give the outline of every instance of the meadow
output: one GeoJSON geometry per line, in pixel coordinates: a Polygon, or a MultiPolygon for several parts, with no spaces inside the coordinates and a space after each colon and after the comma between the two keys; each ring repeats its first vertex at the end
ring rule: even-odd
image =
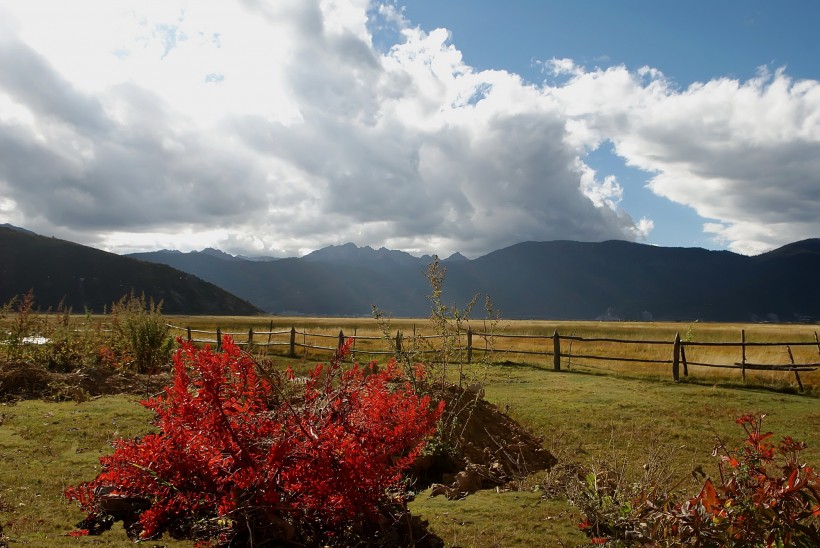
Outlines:
{"type": "MultiPolygon", "coordinates": [[[[738,370],[691,367],[683,382],[673,382],[667,365],[566,360],[560,372],[553,369],[552,357],[529,354],[500,354],[483,363],[478,359],[464,367],[470,376],[484,381],[485,398],[537,434],[560,462],[621,469],[628,478],[640,478],[648,462],[662,462],[672,482],[682,480],[681,491],[698,487],[691,471],[700,466],[707,475],[716,476],[718,467],[712,452],[717,436],[731,446],[740,443],[742,432],[733,421],[743,413],[766,413],[765,429],[805,441],[804,461],[820,463],[820,402],[817,398],[818,373],[801,373],[805,391],[798,394],[792,373],[750,372],[744,384],[738,370]]],[[[30,400],[4,403],[0,409],[0,524],[13,545],[45,546],[77,544],[121,545],[128,542],[120,526],[99,537],[74,539],[66,536],[83,514],[61,496],[65,487],[93,478],[99,470],[97,459],[117,437],[135,437],[151,431],[150,414],[133,395],[95,397],[85,402],[30,400]]],[[[517,482],[513,491],[481,491],[462,500],[449,501],[422,491],[410,505],[412,511],[431,521],[432,529],[450,546],[584,546],[589,540],[577,527],[582,515],[562,497],[544,497],[550,490],[551,474],[539,471],[517,482]]],[[[521,352],[549,350],[553,331],[587,337],[669,340],[669,347],[643,349],[647,356],[668,355],[675,334],[701,341],[738,341],[740,329],[745,329],[747,341],[812,341],[818,326],[504,321],[496,329],[502,333],[539,335],[538,339],[495,339],[496,346],[515,343],[521,352]]],[[[384,347],[381,327],[366,319],[167,317],[168,323],[204,331],[219,329],[224,333],[235,333],[237,341],[251,329],[258,333],[296,328],[301,332],[321,334],[315,345],[331,345],[339,330],[362,337],[357,343],[360,359],[367,359],[365,345],[384,347]]],[[[268,357],[276,367],[291,365],[299,372],[328,357],[323,351],[300,349],[295,358],[282,355],[288,347],[272,346],[268,357]]],[[[388,333],[427,335],[426,320],[391,320],[388,333]]],[[[712,354],[691,361],[738,361],[737,347],[703,347],[712,354]]],[[[764,346],[767,356],[746,355],[749,362],[789,363],[784,349],[764,346]]],[[[796,361],[817,361],[816,347],[794,347],[796,361]]],[[[584,349],[584,353],[613,351],[602,343],[584,343],[599,346],[584,349]]],[[[159,545],[191,546],[187,543],[163,539],[159,545]]],[[[472,323],[476,333],[485,328],[482,322],[472,323]]],[[[267,335],[254,335],[254,340],[267,340],[267,335]]]]}
{"type": "MultiPolygon", "coordinates": [[[[820,345],[817,341],[819,326],[806,324],[780,324],[616,322],[521,320],[503,320],[494,325],[482,320],[465,323],[462,344],[466,346],[466,330],[469,326],[476,334],[472,340],[474,361],[481,362],[485,348],[490,354],[488,361],[497,365],[523,363],[539,367],[553,368],[553,334],[582,338],[665,342],[669,344],[632,344],[574,340],[562,342],[562,353],[611,357],[607,360],[562,358],[561,368],[582,372],[657,379],[672,378],[671,365],[625,361],[630,359],[671,360],[675,335],[690,343],[740,343],[742,331],[748,344],[745,350],[746,363],[786,366],[791,363],[814,364],[820,362],[820,345]],[[775,345],[779,342],[802,342],[799,346],[775,345]],[[772,346],[752,346],[761,342],[772,346]]],[[[392,319],[383,326],[369,318],[316,318],[294,317],[255,318],[241,317],[177,317],[168,317],[169,324],[182,328],[213,332],[219,327],[222,333],[232,334],[237,342],[247,342],[249,330],[253,330],[256,350],[277,355],[287,355],[291,328],[296,328],[297,356],[309,359],[326,359],[329,351],[310,347],[333,347],[340,332],[346,337],[355,337],[356,359],[365,360],[382,357],[380,353],[390,349],[385,340],[385,329],[393,340],[398,332],[406,343],[416,337],[431,337],[430,344],[435,345],[434,331],[426,319],[392,319]]],[[[742,384],[785,390],[800,390],[794,372],[779,370],[746,370],[745,383],[741,371],[733,366],[742,360],[742,349],[736,346],[689,346],[684,351],[689,362],[714,364],[720,367],[690,366],[681,380],[688,382],[742,384]]],[[[820,385],[820,371],[799,372],[800,381],[806,393],[815,393],[820,385]]],[[[194,339],[215,341],[215,334],[193,333],[194,339]]],[[[186,337],[185,329],[174,330],[176,335],[186,337]]]]}

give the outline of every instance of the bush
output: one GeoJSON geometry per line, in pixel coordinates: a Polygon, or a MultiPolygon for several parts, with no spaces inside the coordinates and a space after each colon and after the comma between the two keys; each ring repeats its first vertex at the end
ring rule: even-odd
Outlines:
{"type": "Polygon", "coordinates": [[[93,321],[89,312],[80,318],[72,315],[72,311],[61,302],[55,311],[36,312],[34,292],[31,290],[21,298],[15,297],[0,308],[0,341],[9,361],[23,361],[40,364],[53,371],[66,372],[85,365],[93,358],[100,337],[101,325],[93,321]],[[12,316],[12,322],[5,322],[7,316],[12,316]]]}
{"type": "Polygon", "coordinates": [[[20,299],[16,296],[3,306],[0,318],[5,320],[6,316],[14,312],[14,317],[9,326],[9,330],[3,333],[3,341],[7,359],[12,361],[26,358],[27,339],[36,334],[37,326],[36,318],[34,314],[34,290],[30,290],[20,299]]]}
{"type": "Polygon", "coordinates": [[[737,420],[747,435],[741,448],[729,449],[719,440],[715,454],[720,453],[719,474],[721,479],[716,485],[708,478],[697,496],[675,507],[671,514],[665,516],[675,537],[684,543],[697,545],[718,544],[722,546],[820,546],[820,476],[810,467],[799,462],[799,454],[806,445],[787,436],[782,439],[777,448],[767,441],[774,434],[760,431],[765,415],[744,415],[737,420]],[[775,461],[779,453],[780,463],[775,461]]]}
{"type": "MultiPolygon", "coordinates": [[[[586,519],[579,526],[592,537],[593,543],[608,543],[615,546],[646,545],[737,546],[820,546],[820,476],[809,466],[799,461],[800,453],[806,445],[787,436],[783,438],[777,448],[768,441],[774,434],[762,431],[763,415],[745,415],[736,420],[746,434],[742,447],[730,449],[719,438],[713,455],[720,456],[718,482],[706,477],[699,494],[681,503],[674,501],[672,493],[677,486],[670,487],[657,481],[641,482],[625,490],[617,474],[607,470],[589,473],[582,468],[583,488],[569,491],[569,498],[583,510],[586,519]]],[[[694,473],[704,474],[699,466],[694,473]]]]}
{"type": "Polygon", "coordinates": [[[224,546],[293,542],[309,545],[354,543],[358,540],[383,538],[389,520],[408,519],[402,473],[422,448],[442,411],[442,405],[431,407],[429,398],[419,398],[407,384],[392,385],[396,367],[391,363],[379,371],[355,366],[343,373],[340,366],[348,347],[331,361],[330,367],[316,366],[299,397],[287,394],[288,380],[279,375],[266,375],[258,364],[226,337],[222,353],[198,349],[183,340],[174,358],[174,382],[163,394],[142,403],[154,411],[159,432],[133,440],[117,440],[114,453],[101,459],[103,471],[94,480],[66,490],[67,499],[78,501],[88,515],[75,534],[96,534],[109,528],[115,519],[122,519],[130,535],[139,539],[155,538],[166,532],[177,538],[212,539],[224,546]]]}
{"type": "Polygon", "coordinates": [[[118,358],[114,364],[123,370],[138,373],[155,373],[169,361],[174,342],[169,333],[169,329],[161,313],[162,302],[155,304],[153,300],[146,301],[144,294],[137,297],[133,294],[124,297],[112,306],[111,321],[114,337],[112,347],[118,358]]]}

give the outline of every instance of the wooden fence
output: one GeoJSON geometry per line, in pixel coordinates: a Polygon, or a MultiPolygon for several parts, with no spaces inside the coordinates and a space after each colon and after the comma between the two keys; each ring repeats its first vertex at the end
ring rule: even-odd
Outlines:
{"type": "MultiPolygon", "coordinates": [[[[560,372],[563,362],[569,363],[573,361],[635,363],[670,366],[673,380],[679,381],[681,374],[688,376],[690,366],[739,370],[745,383],[747,370],[793,372],[801,391],[804,387],[798,373],[816,370],[820,365],[820,359],[812,362],[796,363],[791,347],[815,346],[820,358],[820,341],[815,331],[813,341],[793,341],[757,342],[747,341],[745,329],[741,330],[739,342],[702,342],[682,340],[679,333],[671,340],[644,340],[562,335],[556,330],[550,335],[539,335],[473,332],[470,328],[464,334],[464,342],[460,344],[466,363],[471,362],[474,353],[512,354],[550,357],[553,369],[560,372]],[[630,346],[634,348],[652,346],[668,346],[667,357],[638,357],[622,352],[591,354],[572,350],[573,345],[583,346],[592,343],[597,345],[630,346]],[[739,360],[730,364],[687,360],[686,350],[699,347],[737,347],[739,360]],[[755,363],[747,360],[747,349],[761,347],[786,347],[790,364],[755,363]],[[543,348],[537,350],[517,348],[512,345],[502,346],[504,341],[529,340],[537,346],[543,341],[543,348]],[[484,345],[474,345],[474,338],[484,341],[484,345]]],[[[217,327],[216,332],[169,325],[170,328],[184,332],[189,341],[214,345],[219,349],[223,335],[231,335],[238,345],[258,348],[287,347],[287,356],[297,357],[297,349],[311,350],[333,353],[344,344],[347,337],[342,329],[336,334],[312,333],[293,327],[289,330],[226,332],[217,327]],[[308,339],[328,340],[328,344],[309,344],[308,339]],[[203,339],[200,335],[214,336],[203,339]]],[[[402,351],[403,333],[398,331],[389,349],[384,336],[358,336],[355,329],[352,335],[354,342],[353,353],[369,355],[391,355],[402,351]],[[381,341],[385,345],[379,349],[355,347],[357,341],[381,341]]],[[[436,335],[414,335],[416,341],[444,338],[436,335]]],[[[416,353],[436,353],[435,348],[421,350],[416,353]]]]}
{"type": "MultiPolygon", "coordinates": [[[[312,333],[302,330],[297,330],[295,326],[288,330],[280,330],[256,331],[251,328],[247,331],[237,332],[223,331],[218,326],[215,331],[195,329],[167,324],[170,329],[185,333],[185,338],[193,343],[214,345],[219,351],[224,336],[231,336],[236,344],[240,346],[263,348],[288,346],[287,355],[291,357],[297,357],[297,349],[324,351],[330,353],[335,352],[342,347],[348,337],[341,329],[338,334],[312,333]],[[331,340],[335,342],[334,346],[307,343],[307,338],[312,338],[331,340]],[[282,337],[286,335],[287,341],[282,337]],[[283,338],[273,339],[278,336],[283,338]],[[302,342],[298,341],[302,336],[302,342]]],[[[354,327],[354,333],[349,337],[353,339],[352,353],[357,354],[374,355],[393,355],[402,351],[404,336],[399,330],[392,341],[393,345],[376,350],[359,348],[355,346],[356,342],[367,341],[386,342],[384,336],[366,336],[358,335],[354,327]]],[[[437,335],[418,335],[414,333],[413,338],[417,340],[431,340],[444,338],[437,335]]],[[[430,353],[437,353],[435,349],[426,349],[416,352],[421,354],[430,353]]]]}

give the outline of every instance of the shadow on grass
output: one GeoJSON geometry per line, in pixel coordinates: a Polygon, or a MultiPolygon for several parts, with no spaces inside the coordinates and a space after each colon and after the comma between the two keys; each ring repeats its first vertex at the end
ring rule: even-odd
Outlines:
{"type": "Polygon", "coordinates": [[[786,394],[812,398],[820,398],[820,392],[813,386],[807,386],[802,392],[795,386],[754,383],[745,383],[724,379],[719,380],[684,376],[677,382],[671,379],[663,378],[658,375],[615,372],[610,369],[602,368],[587,364],[576,364],[575,368],[564,365],[560,371],[555,371],[551,365],[538,364],[526,362],[515,362],[506,360],[499,362],[494,362],[490,365],[514,371],[538,371],[546,373],[558,373],[612,378],[613,382],[624,380],[659,383],[664,384],[684,384],[696,386],[710,387],[749,392],[760,392],[786,394]]]}
{"type": "Polygon", "coordinates": [[[761,392],[787,394],[817,399],[820,395],[813,387],[809,387],[802,392],[796,387],[783,385],[779,386],[775,385],[755,384],[743,384],[738,382],[728,381],[715,382],[704,379],[699,379],[685,378],[680,381],[681,384],[688,384],[733,390],[751,392],[761,392]]]}

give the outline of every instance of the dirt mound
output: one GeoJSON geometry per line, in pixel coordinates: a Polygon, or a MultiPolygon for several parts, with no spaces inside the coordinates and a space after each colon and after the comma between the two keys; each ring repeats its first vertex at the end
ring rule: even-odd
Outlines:
{"type": "Polygon", "coordinates": [[[557,463],[557,459],[543,447],[543,440],[535,436],[497,407],[483,399],[483,390],[462,389],[452,386],[438,394],[447,402],[447,409],[455,415],[455,434],[458,439],[458,455],[429,455],[418,459],[416,467],[416,475],[422,485],[431,483],[434,495],[443,494],[452,499],[460,498],[481,489],[504,486],[535,472],[549,469],[557,463]]]}
{"type": "Polygon", "coordinates": [[[557,459],[543,447],[543,439],[534,436],[517,422],[484,399],[478,399],[461,436],[464,442],[463,451],[464,456],[470,463],[490,465],[496,462],[500,463],[510,475],[517,477],[525,476],[537,471],[548,469],[557,463],[557,459]]]}
{"type": "Polygon", "coordinates": [[[170,374],[165,373],[153,375],[120,374],[110,369],[97,367],[82,368],[69,373],[52,372],[39,365],[23,362],[0,363],[0,401],[37,398],[81,401],[90,397],[103,395],[128,394],[143,396],[159,393],[172,381],[170,374]]]}

